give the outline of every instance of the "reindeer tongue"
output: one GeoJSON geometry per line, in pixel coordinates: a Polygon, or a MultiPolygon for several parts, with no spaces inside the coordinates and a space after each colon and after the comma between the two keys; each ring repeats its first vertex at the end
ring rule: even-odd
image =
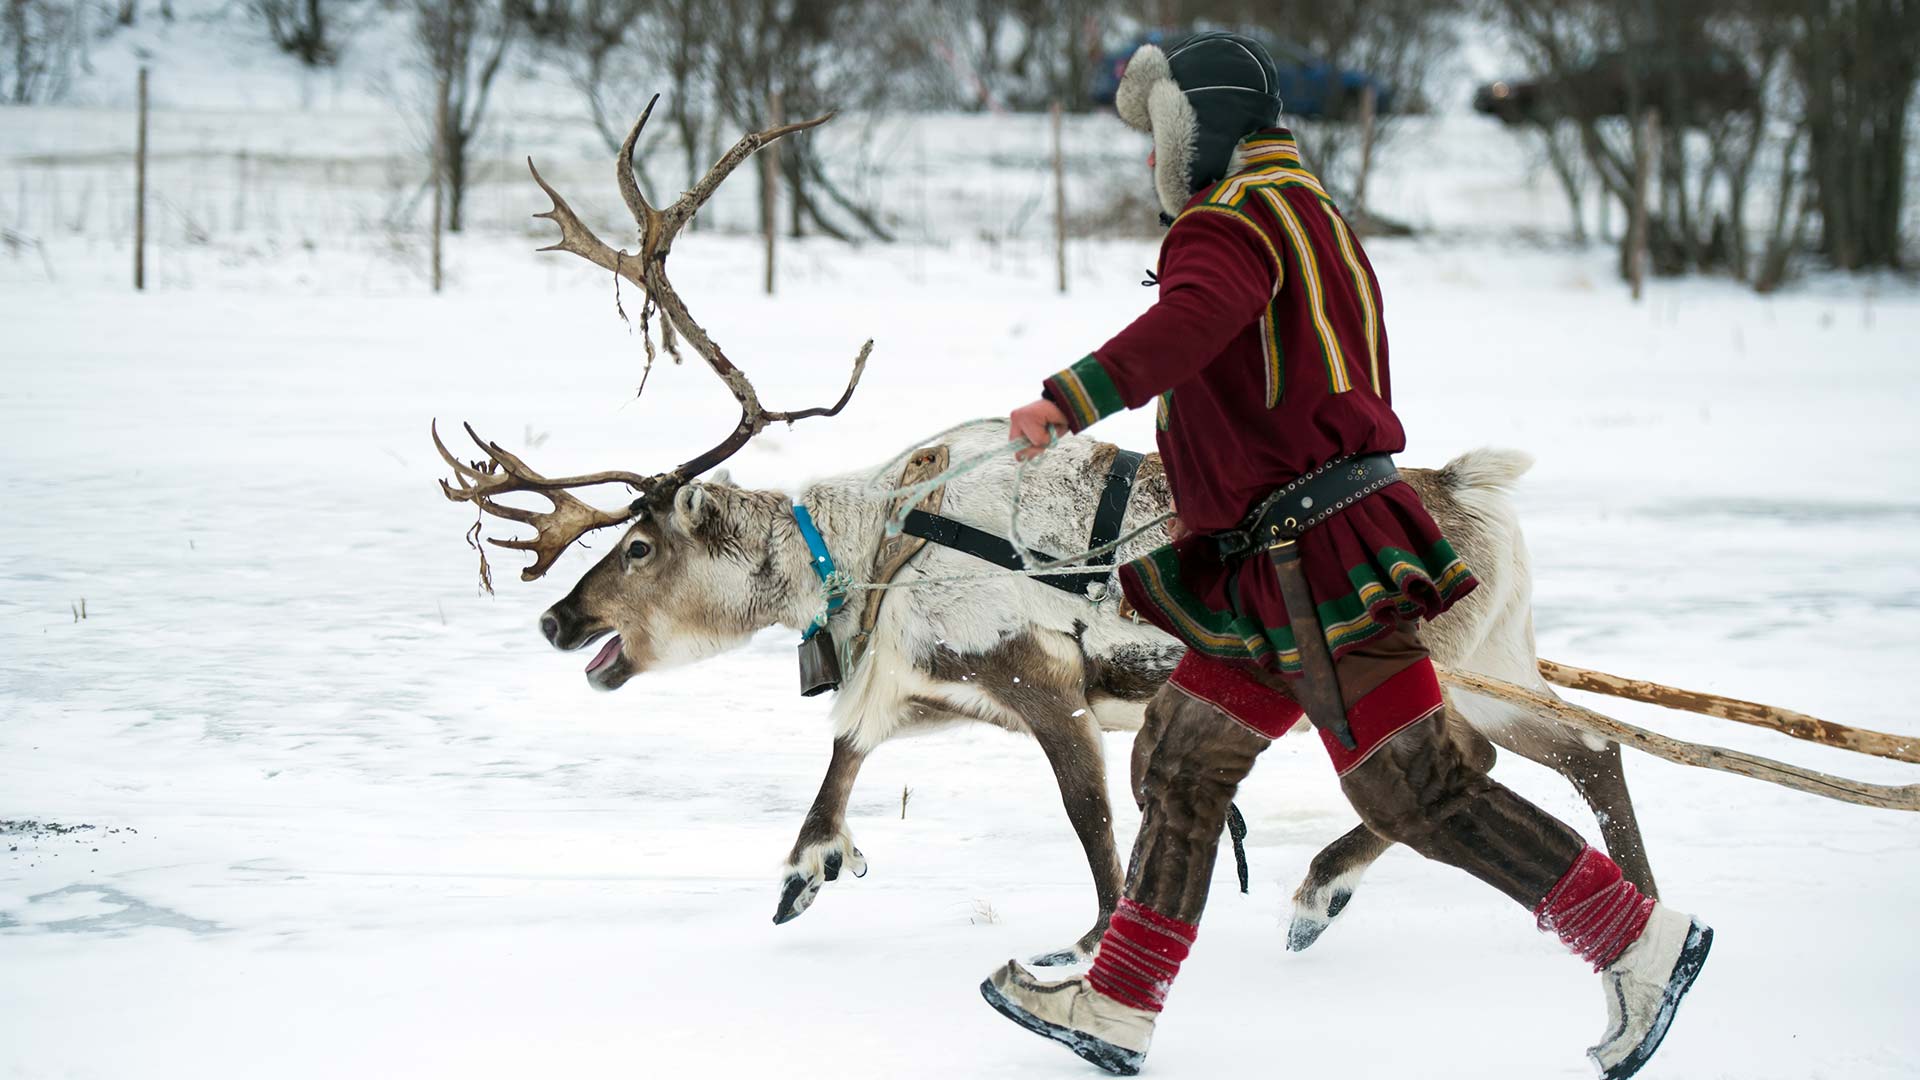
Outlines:
{"type": "Polygon", "coordinates": [[[616,634],[609,638],[585,669],[588,674],[592,673],[608,665],[619,655],[622,644],[622,638],[616,634]]]}

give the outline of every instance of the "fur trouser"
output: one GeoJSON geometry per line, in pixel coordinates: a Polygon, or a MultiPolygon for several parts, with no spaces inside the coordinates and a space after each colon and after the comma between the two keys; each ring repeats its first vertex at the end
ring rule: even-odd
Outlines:
{"type": "MultiPolygon", "coordinates": [[[[1453,735],[1426,652],[1412,635],[1402,631],[1341,657],[1337,672],[1359,750],[1349,751],[1327,738],[1345,795],[1370,829],[1425,856],[1465,870],[1533,911],[1587,847],[1578,833],[1487,776],[1488,761],[1476,761],[1453,735]]],[[[1273,690],[1285,691],[1285,680],[1191,655],[1151,702],[1133,754],[1133,789],[1143,814],[1123,893],[1136,903],[1184,923],[1196,923],[1204,907],[1218,844],[1233,795],[1260,753],[1299,718],[1299,708],[1273,690]]]]}

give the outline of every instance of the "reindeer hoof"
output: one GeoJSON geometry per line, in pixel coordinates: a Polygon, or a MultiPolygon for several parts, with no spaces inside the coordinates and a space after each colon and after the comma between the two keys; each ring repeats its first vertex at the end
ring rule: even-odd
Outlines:
{"type": "Polygon", "coordinates": [[[1351,889],[1337,889],[1332,892],[1322,911],[1296,901],[1294,914],[1288,929],[1287,949],[1292,952],[1301,952],[1313,945],[1349,903],[1353,895],[1351,889]]]}
{"type": "Polygon", "coordinates": [[[1097,925],[1071,946],[1035,956],[1027,961],[1028,966],[1043,967],[1056,967],[1078,965],[1091,961],[1098,949],[1106,929],[1107,919],[1103,916],[1097,925]]]}
{"type": "Polygon", "coordinates": [[[827,882],[838,880],[843,871],[855,877],[864,877],[868,868],[863,853],[843,834],[829,842],[809,845],[796,854],[786,868],[782,883],[780,900],[773,921],[777,925],[791,921],[807,910],[816,899],[822,886],[827,882]]]}
{"type": "Polygon", "coordinates": [[[821,882],[817,880],[811,881],[797,874],[788,876],[784,882],[779,903],[772,921],[777,925],[784,924],[804,913],[818,894],[821,882]]]}
{"type": "Polygon", "coordinates": [[[828,852],[822,859],[823,874],[826,881],[836,881],[843,868],[855,878],[863,878],[868,870],[862,852],[848,844],[846,856],[837,850],[828,852]]]}

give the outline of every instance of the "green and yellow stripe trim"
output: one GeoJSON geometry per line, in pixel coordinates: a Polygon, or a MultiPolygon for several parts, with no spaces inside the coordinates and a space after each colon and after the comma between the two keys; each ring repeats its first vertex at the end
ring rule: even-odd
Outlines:
{"type": "Polygon", "coordinates": [[[1242,206],[1254,191],[1269,188],[1301,187],[1310,191],[1323,201],[1332,200],[1316,177],[1303,169],[1274,166],[1238,174],[1223,181],[1210,192],[1207,201],[1199,205],[1213,205],[1235,207],[1242,206]]]}
{"type": "Polygon", "coordinates": [[[1127,564],[1158,609],[1172,622],[1188,645],[1206,654],[1228,659],[1256,660],[1274,651],[1266,632],[1253,620],[1240,617],[1231,612],[1212,609],[1180,584],[1178,559],[1172,546],[1163,546],[1127,564]]]}
{"type": "MultiPolygon", "coordinates": [[[[1388,608],[1404,621],[1418,620],[1426,610],[1408,594],[1410,590],[1430,585],[1444,607],[1472,580],[1472,572],[1443,538],[1421,559],[1399,548],[1382,548],[1371,565],[1354,566],[1346,572],[1354,591],[1315,606],[1328,647],[1336,655],[1388,632],[1392,627],[1378,616],[1388,608]],[[1385,569],[1390,583],[1380,580],[1380,569],[1385,569]]],[[[1300,671],[1301,658],[1291,626],[1263,628],[1251,619],[1211,608],[1180,584],[1177,558],[1169,545],[1127,564],[1156,608],[1163,613],[1190,647],[1220,658],[1262,663],[1269,655],[1276,669],[1288,673],[1300,671]]]]}
{"type": "Polygon", "coordinates": [[[1044,381],[1046,395],[1067,413],[1072,430],[1076,433],[1105,417],[1125,410],[1127,406],[1117,386],[1096,356],[1090,354],[1044,381]]]}
{"type": "Polygon", "coordinates": [[[1380,325],[1379,306],[1370,278],[1360,262],[1356,246],[1346,223],[1340,214],[1329,204],[1323,202],[1322,207],[1334,232],[1344,261],[1353,278],[1355,290],[1361,304],[1369,359],[1368,371],[1372,390],[1379,395],[1381,387],[1379,360],[1380,325]]]}
{"type": "Polygon", "coordinates": [[[1335,395],[1352,389],[1341,344],[1326,311],[1326,295],[1317,263],[1317,253],[1298,216],[1287,199],[1272,187],[1262,187],[1259,191],[1281,223],[1289,241],[1306,287],[1310,317],[1320,343],[1331,390],[1335,395]]]}

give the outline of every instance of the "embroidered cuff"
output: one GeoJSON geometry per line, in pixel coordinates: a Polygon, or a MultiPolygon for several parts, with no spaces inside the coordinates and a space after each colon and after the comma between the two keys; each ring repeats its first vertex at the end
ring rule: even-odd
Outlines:
{"type": "Polygon", "coordinates": [[[1068,415],[1071,429],[1077,433],[1106,416],[1125,410],[1127,406],[1118,388],[1104,367],[1094,355],[1090,354],[1044,381],[1043,393],[1068,415]]]}

